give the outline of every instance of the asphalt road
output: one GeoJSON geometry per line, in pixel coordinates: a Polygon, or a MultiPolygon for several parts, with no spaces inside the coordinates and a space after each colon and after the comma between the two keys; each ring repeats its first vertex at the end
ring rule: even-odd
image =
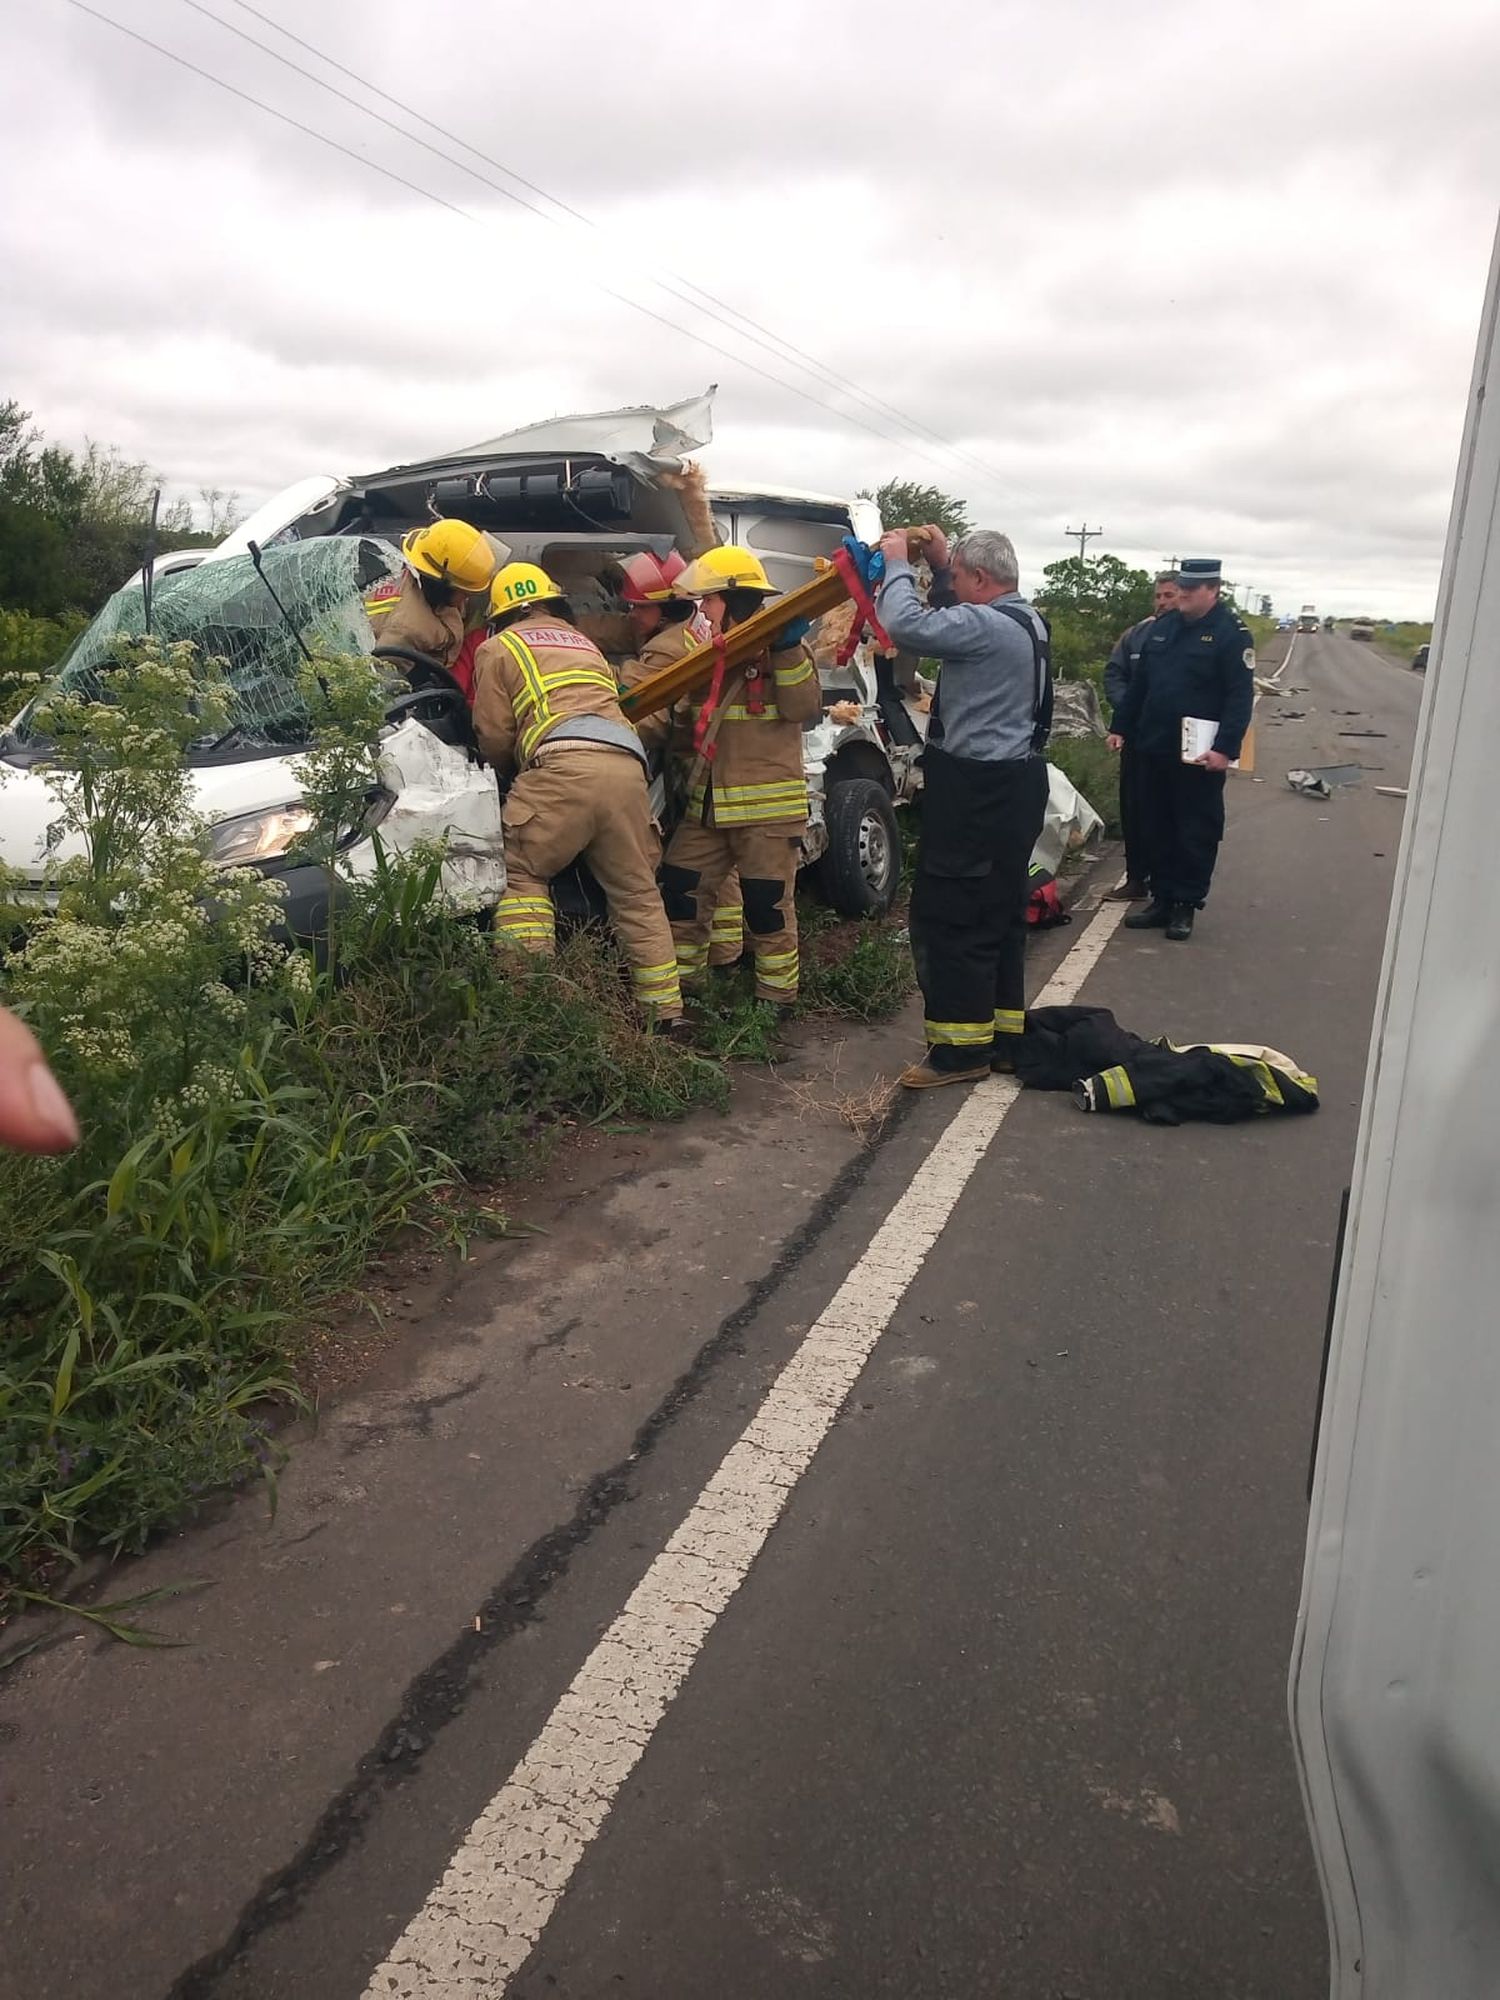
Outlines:
{"type": "MultiPolygon", "coordinates": [[[[0,1795],[13,1899],[0,1991],[27,2000],[158,1994],[357,2000],[362,1993],[759,2000],[764,1996],[1014,1996],[1026,2000],[1311,2000],[1326,1990],[1324,1930],[1286,1735],[1284,1683],[1302,1559],[1307,1461],[1340,1192],[1348,1175],[1402,802],[1373,789],[1405,782],[1421,682],[1351,640],[1299,638],[1281,699],[1261,702],[1257,777],[1235,777],[1219,883],[1190,945],[1116,933],[1081,990],[1142,1033],[1271,1042],[1319,1074],[1324,1109],[1311,1121],[1164,1130],[1076,1112],[1066,1098],[942,1093],[908,1104],[873,1150],[767,1100],[750,1140],[657,1141],[534,1260],[568,1256],[567,1276],[516,1282],[528,1346],[501,1301],[444,1329],[360,1403],[295,1460],[275,1536],[241,1510],[147,1559],[143,1584],[223,1565],[195,1645],[169,1657],[54,1648],[0,1685],[0,1795]],[[651,1185],[672,1219],[630,1250],[601,1221],[651,1185]],[[1371,768],[1327,802],[1293,795],[1285,769],[1356,762],[1371,768]],[[519,1958],[503,1897],[525,1891],[537,1945],[519,1958]],[[485,1844],[431,1896],[496,1795],[485,1844]],[[534,1775],[525,1819],[511,1820],[518,1766],[534,1775]],[[539,1780],[531,1746],[564,1743],[539,1780]],[[731,1477],[714,1473],[753,1420],[731,1477]]],[[[892,1066],[901,1037],[887,1034],[849,1058],[892,1066]]],[[[1076,928],[1039,952],[1039,976],[1080,941],[1076,928]]]]}

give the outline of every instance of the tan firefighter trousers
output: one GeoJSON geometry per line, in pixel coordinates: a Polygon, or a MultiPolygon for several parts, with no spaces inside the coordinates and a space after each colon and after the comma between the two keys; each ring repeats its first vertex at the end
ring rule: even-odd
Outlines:
{"type": "Polygon", "coordinates": [[[654,877],[659,844],[653,828],[644,769],[631,753],[600,747],[558,746],[529,766],[514,781],[503,812],[507,885],[494,920],[498,937],[528,951],[549,956],[555,949],[555,917],[548,886],[552,877],[582,855],[604,892],[615,933],[631,965],[635,997],[649,1019],[671,1020],[681,1016],[682,1006],[673,938],[654,877]]]}
{"type": "Polygon", "coordinates": [[[680,825],[669,844],[661,874],[662,892],[670,918],[679,974],[684,985],[702,984],[709,960],[710,939],[723,886],[733,871],[738,874],[743,904],[745,934],[754,956],[757,998],[787,1005],[797,997],[799,969],[794,890],[799,844],[794,836],[756,826],[706,827],[689,820],[680,825]]]}

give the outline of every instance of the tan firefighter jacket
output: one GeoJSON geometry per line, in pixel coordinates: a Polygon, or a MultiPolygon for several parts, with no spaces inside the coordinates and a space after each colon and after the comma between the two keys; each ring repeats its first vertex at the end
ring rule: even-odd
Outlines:
{"type": "MultiPolygon", "coordinates": [[[[723,689],[729,704],[720,703],[712,760],[695,757],[687,817],[704,825],[725,828],[751,826],[795,836],[804,832],[808,816],[808,796],[802,749],[802,725],[821,714],[821,685],[808,651],[803,646],[763,656],[748,674],[730,674],[723,689]]],[[[678,711],[690,739],[696,732],[709,689],[678,703],[678,711]]]]}
{"type": "Polygon", "coordinates": [[[474,726],[482,753],[498,770],[525,769],[550,747],[586,743],[628,751],[645,767],[646,759],[638,734],[620,711],[616,675],[594,642],[544,604],[484,643],[476,654],[473,705],[474,726]]]}
{"type": "MultiPolygon", "coordinates": [[[[707,637],[707,624],[698,616],[664,626],[643,645],[639,657],[625,661],[620,668],[620,685],[628,690],[650,675],[678,661],[707,637]]],[[[645,717],[636,725],[643,742],[650,751],[665,750],[670,745],[675,755],[692,756],[692,729],[686,718],[686,703],[681,701],[672,707],[645,717]]]]}
{"type": "Polygon", "coordinates": [[[420,651],[451,670],[466,637],[463,611],[452,604],[435,611],[425,600],[415,577],[408,571],[401,576],[398,590],[385,585],[365,599],[365,609],[371,621],[375,646],[405,646],[420,651]]]}

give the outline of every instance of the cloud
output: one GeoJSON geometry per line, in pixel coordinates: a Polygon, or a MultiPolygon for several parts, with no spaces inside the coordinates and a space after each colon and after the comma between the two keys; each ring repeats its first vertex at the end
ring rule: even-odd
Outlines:
{"type": "Polygon", "coordinates": [[[472,9],[461,50],[413,41],[410,11],[389,1],[90,0],[99,10],[349,150],[340,154],[73,8],[29,9],[9,25],[0,99],[0,167],[19,194],[0,219],[8,307],[0,333],[0,384],[59,438],[114,441],[182,487],[231,486],[252,500],[311,470],[366,470],[564,410],[673,399],[720,380],[713,472],[844,492],[896,474],[944,484],[1015,535],[1030,574],[1067,551],[1066,526],[1103,521],[1106,547],[1145,563],[1198,548],[1286,602],[1422,613],[1433,599],[1491,229],[1500,133],[1492,108],[1500,19],[1488,0],[1433,0],[1418,17],[1386,0],[1352,17],[1330,0],[1204,7],[1183,1],[1008,3],[931,27],[893,0],[867,0],[858,31],[791,2],[658,8],[648,30],[597,0],[516,16],[472,9]],[[539,219],[496,188],[548,207],[458,142],[513,168],[595,220],[539,219]],[[426,113],[452,137],[411,125],[444,159],[369,119],[363,106],[410,124],[376,89],[426,113]],[[275,18],[358,74],[341,76],[256,16],[275,18]],[[810,372],[775,335],[828,364],[810,372]],[[286,57],[278,62],[208,14],[286,57]]]}

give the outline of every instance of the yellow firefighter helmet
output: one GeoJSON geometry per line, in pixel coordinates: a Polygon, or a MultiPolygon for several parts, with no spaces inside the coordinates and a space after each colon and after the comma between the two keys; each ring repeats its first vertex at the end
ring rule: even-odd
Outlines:
{"type": "Polygon", "coordinates": [[[491,587],[491,617],[497,617],[517,609],[565,597],[562,588],[539,566],[523,562],[514,562],[499,570],[491,587]]]}
{"type": "Polygon", "coordinates": [[[773,587],[759,559],[747,549],[731,545],[724,545],[709,550],[690,564],[675,580],[672,589],[675,596],[697,598],[734,589],[748,589],[770,593],[773,587]]]}
{"type": "Polygon", "coordinates": [[[402,539],[402,554],[413,571],[448,582],[461,591],[478,594],[488,588],[495,573],[495,555],[485,535],[469,523],[455,519],[441,519],[410,532],[402,539]]]}

